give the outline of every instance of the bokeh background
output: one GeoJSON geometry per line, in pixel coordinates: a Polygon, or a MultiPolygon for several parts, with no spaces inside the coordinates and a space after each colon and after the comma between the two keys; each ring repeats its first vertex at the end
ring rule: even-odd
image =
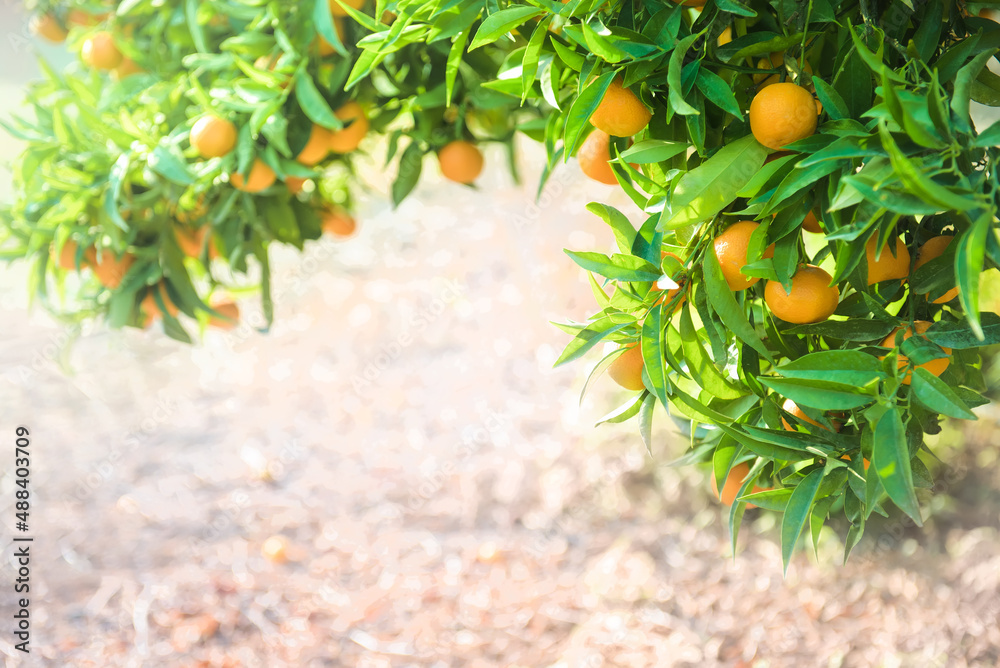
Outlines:
{"type": "MultiPolygon", "coordinates": [[[[873,526],[846,566],[841,565],[843,524],[825,528],[817,555],[802,549],[783,579],[774,515],[750,510],[733,560],[724,518],[704,469],[669,467],[688,447],[664,414],[657,417],[653,452],[645,451],[634,424],[592,426],[625,397],[605,378],[580,402],[585,365],[551,369],[567,338],[548,321],[584,318],[594,307],[585,277],[561,251],[612,246],[612,236],[583,206],[595,198],[635,211],[618,190],[586,180],[573,163],[560,169],[537,204],[533,192],[544,154],[526,142],[521,160],[525,186],[512,182],[500,152],[486,154],[490,165],[474,192],[430,175],[398,211],[388,209],[378,145],[367,168],[371,191],[360,196],[360,234],[347,242],[317,241],[302,255],[275,248],[276,325],[266,334],[254,299],[241,304],[248,325],[229,333],[210,331],[198,345],[185,347],[156,331],[67,330],[39,307],[29,308],[22,265],[0,271],[0,425],[10,446],[16,424],[32,429],[32,654],[15,652],[9,622],[0,623],[0,652],[8,666],[484,667],[721,666],[1000,666],[1000,475],[997,468],[1000,411],[986,406],[974,424],[951,424],[937,440],[936,490],[924,496],[925,528],[893,517],[873,526]],[[276,537],[287,544],[285,562],[266,559],[261,548],[276,537]]],[[[31,41],[18,3],[0,5],[6,39],[0,40],[0,113],[15,113],[39,53],[60,64],[69,56],[31,41]]],[[[12,615],[13,452],[0,459],[0,502],[4,529],[0,620],[12,615]]],[[[10,165],[17,143],[0,133],[0,196],[10,197],[10,165]]]]}

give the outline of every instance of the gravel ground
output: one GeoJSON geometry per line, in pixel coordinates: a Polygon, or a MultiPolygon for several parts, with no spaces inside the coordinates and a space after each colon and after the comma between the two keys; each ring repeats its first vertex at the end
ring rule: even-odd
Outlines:
{"type": "MultiPolygon", "coordinates": [[[[588,285],[560,250],[610,247],[611,235],[582,206],[592,198],[626,204],[620,191],[583,180],[574,165],[559,172],[537,208],[529,186],[516,186],[499,168],[498,152],[477,193],[431,178],[395,213],[384,208],[385,177],[373,163],[374,192],[363,202],[361,234],[347,243],[314,243],[305,257],[275,252],[277,324],[265,335],[248,326],[227,335],[213,331],[196,347],[184,347],[156,332],[110,332],[91,326],[73,337],[41,311],[27,311],[22,269],[0,271],[0,426],[12,441],[14,424],[32,429],[32,653],[28,659],[12,648],[14,549],[3,541],[0,652],[8,666],[484,667],[717,666],[1000,666],[1000,486],[996,413],[941,439],[969,446],[952,449],[923,530],[892,520],[872,529],[847,566],[840,566],[842,544],[832,529],[823,535],[817,555],[801,550],[783,579],[773,516],[756,510],[748,514],[736,559],[703,471],[665,467],[686,445],[660,418],[651,457],[630,425],[591,426],[623,396],[605,380],[580,404],[583,365],[551,369],[566,338],[547,321],[583,317],[594,308],[588,285]],[[288,541],[286,562],[265,560],[261,547],[274,536],[288,541]]],[[[0,68],[6,109],[26,76],[23,44],[9,39],[0,68]]],[[[0,465],[0,505],[6,537],[13,535],[12,453],[0,465]]],[[[540,170],[538,151],[527,150],[525,184],[540,170]]],[[[249,323],[260,323],[251,303],[243,305],[249,323]]]]}

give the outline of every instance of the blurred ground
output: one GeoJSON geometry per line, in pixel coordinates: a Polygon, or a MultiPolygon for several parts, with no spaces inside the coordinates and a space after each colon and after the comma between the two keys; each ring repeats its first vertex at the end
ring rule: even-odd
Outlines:
{"type": "MultiPolygon", "coordinates": [[[[611,236],[582,207],[590,199],[625,203],[615,189],[583,181],[574,165],[560,172],[536,208],[529,187],[513,185],[493,152],[478,194],[429,176],[414,198],[392,213],[376,192],[363,203],[361,235],[347,243],[317,242],[304,257],[276,251],[276,325],[266,336],[247,327],[227,335],[213,331],[198,347],[183,347],[159,333],[84,331],[65,356],[66,332],[41,311],[26,311],[20,270],[0,272],[0,425],[32,428],[33,652],[28,662],[12,649],[9,624],[0,624],[0,648],[9,666],[459,667],[498,666],[996,666],[1000,660],[1000,519],[997,413],[940,439],[949,455],[923,530],[895,521],[874,527],[845,568],[838,537],[825,533],[818,558],[798,553],[784,581],[772,516],[748,513],[737,559],[731,559],[720,509],[710,500],[703,471],[665,467],[686,445],[661,420],[651,458],[630,425],[590,426],[623,397],[605,380],[578,406],[584,368],[550,369],[566,338],[546,321],[584,317],[594,307],[586,282],[560,250],[607,247],[611,236]],[[288,539],[287,563],[267,562],[260,549],[274,535],[288,539]]],[[[0,618],[9,620],[13,610],[11,547],[5,546],[0,618]]],[[[7,458],[0,488],[5,535],[11,535],[13,493],[7,458]]],[[[525,183],[531,184],[539,169],[537,151],[527,151],[525,183]]],[[[260,322],[252,304],[244,305],[249,322],[260,322]]]]}

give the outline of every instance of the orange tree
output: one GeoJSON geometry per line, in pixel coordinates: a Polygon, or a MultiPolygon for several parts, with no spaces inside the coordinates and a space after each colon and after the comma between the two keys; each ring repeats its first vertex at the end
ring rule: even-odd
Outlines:
{"type": "Polygon", "coordinates": [[[161,318],[166,334],[187,342],[191,339],[180,316],[204,325],[235,326],[239,309],[227,294],[244,294],[257,280],[267,323],[272,317],[268,247],[275,242],[302,248],[325,233],[341,237],[353,233],[352,193],[358,185],[356,160],[376,143],[364,141],[369,134],[388,134],[388,163],[397,163],[392,199],[399,203],[418,182],[424,153],[440,151],[444,176],[463,183],[473,184],[484,162],[476,143],[494,141],[511,145],[515,99],[480,87],[497,73],[500,49],[486,49],[460,65],[449,56],[447,20],[468,29],[468,17],[451,10],[437,15],[437,38],[414,39],[409,24],[369,4],[325,0],[284,3],[162,3],[142,0],[116,3],[73,2],[37,3],[32,26],[41,38],[64,43],[80,60],[61,73],[42,63],[45,79],[30,88],[28,103],[34,113],[6,124],[28,146],[15,165],[16,200],[3,211],[2,252],[6,258],[33,262],[31,290],[68,320],[103,315],[111,326],[146,326],[161,318]],[[52,300],[53,289],[74,295],[71,300],[52,300]]]}
{"type": "Polygon", "coordinates": [[[890,502],[920,522],[917,488],[932,486],[927,435],[939,432],[941,416],[972,420],[984,386],[978,348],[1000,341],[1000,317],[979,310],[979,276],[998,265],[996,163],[1000,124],[976,129],[970,114],[971,100],[1000,107],[1000,79],[986,67],[1000,46],[1000,26],[988,18],[990,6],[945,0],[690,0],[682,4],[649,0],[445,0],[164,3],[132,0],[115,5],[77,2],[38,5],[36,31],[49,39],[66,39],[88,65],[37,86],[31,96],[37,117],[13,127],[30,145],[18,165],[20,197],[7,216],[6,256],[34,258],[37,288],[66,277],[52,266],[91,267],[90,304],[115,324],[145,323],[142,304],[154,304],[166,323],[174,322],[168,299],[187,315],[217,317],[201,298],[221,280],[211,264],[212,248],[236,270],[262,266],[266,309],[268,243],[301,244],[321,234],[317,211],[349,206],[359,128],[386,134],[387,160],[398,173],[389,195],[397,204],[417,185],[426,153],[436,153],[446,178],[473,183],[483,164],[477,144],[493,140],[510,147],[515,130],[543,143],[547,156],[540,187],[559,165],[577,155],[587,176],[622,188],[643,214],[638,224],[605,203],[588,205],[614,232],[616,252],[567,251],[590,275],[599,313],[563,327],[573,338],[558,361],[564,364],[607,346],[591,377],[604,371],[633,395],[605,420],[636,418],[647,446],[657,404],[692,435],[685,462],[709,462],[729,511],[733,541],[749,504],[780,512],[784,562],[804,532],[816,539],[829,517],[847,517],[846,554],[860,541],[871,513],[888,514],[890,502]],[[184,259],[177,224],[208,230],[193,258],[184,259]]]}

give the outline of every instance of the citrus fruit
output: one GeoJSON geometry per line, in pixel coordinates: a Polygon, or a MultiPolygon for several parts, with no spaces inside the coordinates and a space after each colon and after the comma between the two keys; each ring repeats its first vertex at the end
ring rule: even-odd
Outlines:
{"type": "Polygon", "coordinates": [[[114,289],[118,287],[134,262],[135,257],[127,253],[119,258],[110,249],[103,249],[100,254],[95,256],[95,260],[92,266],[94,272],[99,281],[106,287],[114,289]]]}
{"type": "Polygon", "coordinates": [[[356,150],[369,129],[369,122],[362,107],[356,101],[350,101],[335,112],[338,119],[345,123],[345,128],[331,132],[329,147],[332,152],[339,153],[347,153],[356,150]]]}
{"type": "Polygon", "coordinates": [[[588,136],[578,151],[577,159],[583,173],[590,178],[599,182],[610,185],[617,185],[618,181],[609,162],[611,158],[610,149],[610,135],[599,129],[595,129],[588,136]]]}
{"type": "Polygon", "coordinates": [[[642,378],[642,372],[644,364],[640,346],[636,343],[629,346],[612,362],[608,369],[608,373],[614,381],[625,389],[639,391],[645,388],[642,378]]]}
{"type": "Polygon", "coordinates": [[[472,184],[482,171],[484,164],[483,155],[475,145],[467,141],[461,140],[455,140],[443,147],[438,154],[441,171],[445,178],[458,183],[467,184],[472,184]]]}
{"type": "MultiPolygon", "coordinates": [[[[724,505],[731,506],[739,495],[739,491],[750,470],[750,465],[746,462],[742,462],[732,466],[720,491],[717,479],[713,476],[714,487],[716,495],[724,505]]],[[[755,485],[752,490],[752,493],[766,490],[755,485]]],[[[756,508],[755,504],[747,503],[746,506],[749,509],[756,508]]]]}
{"type": "Polygon", "coordinates": [[[236,327],[239,323],[240,312],[237,304],[227,297],[222,296],[218,296],[213,298],[210,304],[213,309],[219,313],[223,317],[211,316],[209,320],[209,325],[225,330],[230,330],[236,327]]]}
{"type": "MultiPolygon", "coordinates": [[[[757,63],[757,68],[762,70],[785,69],[784,60],[785,55],[784,52],[772,52],[768,57],[759,59],[757,63]]],[[[760,89],[780,82],[781,78],[781,74],[773,74],[761,73],[753,76],[753,79],[760,89]]],[[[811,76],[813,71],[811,66],[807,60],[802,68],[803,75],[811,76]]]]}
{"type": "Polygon", "coordinates": [[[94,34],[84,41],[81,52],[81,58],[87,65],[100,70],[111,70],[122,64],[123,56],[116,46],[110,33],[102,31],[94,34]]]}
{"type": "Polygon", "coordinates": [[[723,31],[717,38],[717,45],[721,47],[731,42],[732,42],[732,28],[727,26],[723,31]]]}
{"type": "Polygon", "coordinates": [[[590,121],[595,127],[612,136],[629,137],[643,130],[648,124],[651,118],[651,112],[631,90],[623,87],[620,79],[615,79],[609,87],[598,107],[591,116],[590,121]]]}
{"type": "Polygon", "coordinates": [[[212,115],[207,115],[199,119],[192,128],[190,135],[191,146],[204,158],[213,158],[225,156],[235,148],[237,141],[237,128],[231,121],[212,115]]]}
{"type": "Polygon", "coordinates": [[[299,163],[308,166],[313,166],[325,159],[329,152],[329,147],[331,134],[329,130],[315,123],[312,127],[308,141],[296,158],[299,163]]]}
{"type": "Polygon", "coordinates": [[[868,286],[884,281],[894,279],[904,279],[909,275],[910,255],[908,250],[902,239],[897,237],[895,241],[895,256],[889,247],[892,243],[891,239],[884,248],[876,261],[877,245],[877,234],[868,240],[866,247],[868,286]]]}
{"type": "Polygon", "coordinates": [[[822,233],[823,231],[814,212],[809,210],[802,224],[802,229],[811,233],[822,233]]]}
{"type": "Polygon", "coordinates": [[[243,174],[233,173],[230,178],[230,182],[236,189],[250,193],[257,193],[266,189],[275,183],[276,179],[276,175],[272,168],[260,159],[256,158],[248,175],[245,179],[243,174]]]}
{"type": "Polygon", "coordinates": [[[334,17],[345,17],[349,15],[344,8],[344,5],[356,10],[360,9],[364,4],[365,0],[328,0],[331,13],[334,17]]]}
{"type": "Polygon", "coordinates": [[[189,257],[196,257],[200,256],[204,243],[208,228],[204,227],[196,229],[178,226],[175,230],[175,236],[178,244],[184,254],[189,257]]]}
{"type": "Polygon", "coordinates": [[[261,549],[263,557],[272,563],[282,563],[288,561],[288,542],[286,538],[282,536],[272,536],[265,540],[261,549]]]}
{"type": "Polygon", "coordinates": [[[122,61],[112,72],[113,77],[119,80],[135,74],[143,73],[144,71],[135,61],[125,56],[122,61]]]}
{"type": "MultiPolygon", "coordinates": [[[[926,242],[918,249],[915,261],[915,269],[919,269],[920,267],[943,254],[952,240],[953,236],[938,236],[930,239],[926,242]]],[[[955,299],[958,295],[958,287],[950,289],[940,297],[933,301],[934,304],[943,304],[955,299]]]]}
{"type": "Polygon", "coordinates": [[[336,237],[349,237],[355,233],[357,226],[355,219],[342,209],[338,208],[332,208],[321,213],[321,227],[324,232],[336,237]]]}
{"type": "Polygon", "coordinates": [[[142,302],[142,309],[146,316],[146,321],[145,325],[148,327],[154,318],[162,317],[163,312],[158,303],[154,293],[158,292],[168,313],[173,317],[177,316],[179,312],[178,308],[171,300],[169,296],[164,283],[160,282],[146,294],[142,302]]]}
{"type": "Polygon", "coordinates": [[[308,179],[302,177],[288,176],[285,179],[285,184],[290,193],[294,195],[300,193],[303,189],[304,185],[308,179]]]}
{"type": "MultiPolygon", "coordinates": [[[[811,418],[805,413],[790,399],[786,399],[782,406],[783,410],[787,412],[802,421],[829,431],[827,427],[815,420],[811,418]]],[[[782,418],[782,423],[785,429],[789,431],[796,431],[795,426],[784,418],[782,418]]],[[[836,420],[830,420],[835,432],[839,432],[841,428],[841,423],[836,420]]]]}
{"type": "Polygon", "coordinates": [[[94,26],[101,22],[105,16],[99,15],[94,15],[81,9],[71,9],[66,16],[66,23],[71,26],[86,27],[94,26]]]}
{"type": "Polygon", "coordinates": [[[751,103],[749,112],[751,131],[758,142],[771,149],[779,149],[791,143],[810,136],[815,132],[818,120],[815,103],[811,94],[805,88],[788,82],[770,85],[760,90],[754,97],[751,103]]]}
{"type": "Polygon", "coordinates": [[[836,310],[839,303],[840,292],[836,285],[831,286],[832,278],[830,274],[821,268],[811,265],[803,265],[792,277],[791,292],[786,292],[781,282],[772,280],[766,283],[764,293],[765,302],[773,315],[789,323],[798,324],[816,323],[828,319],[836,310]]]}
{"type": "MultiPolygon", "coordinates": [[[[760,224],[750,221],[742,221],[734,224],[714,239],[714,250],[726,281],[732,291],[737,291],[745,289],[757,283],[760,279],[756,277],[745,276],[742,272],[743,267],[748,263],[747,254],[751,234],[758,228],[760,224]]],[[[774,247],[772,243],[765,251],[762,258],[773,258],[774,247]]]]}
{"type": "Polygon", "coordinates": [[[68,34],[67,31],[54,15],[50,13],[32,16],[30,27],[32,33],[54,43],[61,43],[65,41],[68,34]]]}
{"type": "MultiPolygon", "coordinates": [[[[71,240],[67,240],[63,245],[57,257],[55,257],[55,246],[52,250],[57,264],[61,269],[69,271],[74,271],[78,269],[77,264],[77,257],[79,249],[79,245],[75,242],[71,240]]],[[[95,260],[95,252],[92,248],[88,248],[84,251],[83,256],[80,260],[80,269],[95,260]]]]}
{"type": "MultiPolygon", "coordinates": [[[[939,376],[946,370],[951,360],[947,357],[931,360],[918,366],[927,370],[935,376],[939,376]]],[[[912,336],[914,328],[917,334],[922,336],[933,323],[926,321],[915,321],[913,327],[907,327],[902,338],[903,342],[912,336]]],[[[897,328],[881,342],[881,347],[894,348],[896,335],[902,328],[897,328]]],[[[898,354],[898,368],[904,368],[910,363],[906,356],[898,354]]],[[[902,382],[906,385],[910,385],[912,371],[908,370],[902,382]]],[[[948,348],[942,348],[944,352],[950,355],[952,351],[948,348]]]]}

